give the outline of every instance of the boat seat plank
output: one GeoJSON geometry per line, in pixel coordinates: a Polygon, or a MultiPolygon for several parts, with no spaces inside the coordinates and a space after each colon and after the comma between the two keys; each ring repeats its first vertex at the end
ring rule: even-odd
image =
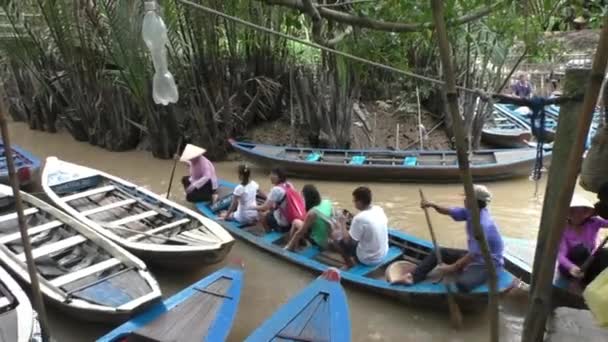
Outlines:
{"type": "MultiPolygon", "coordinates": [[[[32,253],[34,259],[60,251],[77,245],[87,241],[86,237],[79,235],[73,236],[63,240],[34,249],[32,253]]],[[[25,253],[21,253],[16,256],[20,261],[25,261],[25,253]]]]}
{"type": "Polygon", "coordinates": [[[66,203],[74,200],[92,196],[95,195],[109,192],[115,190],[115,188],[112,184],[107,186],[101,187],[82,192],[62,197],[60,198],[66,203]]]}
{"type": "MultiPolygon", "coordinates": [[[[17,213],[15,212],[16,213],[12,213],[0,216],[0,223],[1,223],[17,219],[17,213]]],[[[40,211],[36,208],[28,208],[23,211],[25,217],[26,216],[32,215],[39,212],[40,211]]]]}
{"type": "Polygon", "coordinates": [[[308,247],[303,250],[298,252],[298,254],[303,256],[307,258],[312,258],[321,252],[319,247],[314,245],[308,247]]]}
{"type": "Polygon", "coordinates": [[[134,215],[128,216],[108,223],[109,225],[114,226],[118,226],[133,222],[138,221],[158,215],[158,212],[150,210],[145,212],[134,215]]]}
{"type": "Polygon", "coordinates": [[[276,232],[275,233],[274,231],[267,234],[262,237],[263,240],[269,243],[273,243],[283,237],[284,233],[276,232]]]}
{"type": "MultiPolygon", "coordinates": [[[[191,220],[187,218],[183,218],[185,219],[178,220],[156,228],[146,232],[148,234],[157,234],[162,232],[179,226],[187,223],[191,220]]],[[[145,235],[138,234],[127,238],[127,240],[132,241],[136,241],[146,237],[145,235]]]]}
{"type": "Polygon", "coordinates": [[[115,258],[112,258],[101,262],[79,270],[75,272],[64,275],[56,278],[51,281],[51,284],[57,287],[61,287],[65,285],[75,281],[105,270],[110,268],[121,264],[121,261],[115,258]]]}
{"type": "Polygon", "coordinates": [[[400,257],[403,253],[401,249],[397,247],[391,246],[386,256],[382,262],[376,265],[370,266],[362,264],[358,264],[347,271],[350,273],[360,275],[364,275],[368,274],[389,263],[400,257]]]}
{"type": "MultiPolygon", "coordinates": [[[[32,236],[33,235],[49,230],[60,227],[65,223],[55,220],[37,226],[33,226],[28,228],[28,235],[32,236]]],[[[5,244],[17,240],[21,238],[20,232],[16,232],[2,237],[0,239],[0,244],[5,244]]]]}
{"type": "Polygon", "coordinates": [[[102,206],[83,211],[80,213],[84,216],[88,216],[113,209],[118,208],[136,203],[137,201],[134,199],[128,199],[116,202],[115,202],[102,206]]]}

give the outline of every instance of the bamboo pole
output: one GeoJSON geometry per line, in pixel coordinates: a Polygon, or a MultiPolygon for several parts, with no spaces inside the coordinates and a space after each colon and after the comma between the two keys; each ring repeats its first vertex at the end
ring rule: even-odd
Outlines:
{"type": "Polygon", "coordinates": [[[421,104],[419,92],[419,88],[417,86],[416,89],[417,102],[418,114],[418,120],[419,128],[418,126],[419,134],[420,148],[421,152],[424,149],[423,144],[423,126],[421,116],[421,104]]]}
{"type": "MultiPolygon", "coordinates": [[[[603,26],[586,89],[583,89],[585,95],[580,111],[569,110],[576,121],[569,128],[567,122],[562,123],[561,113],[568,113],[568,103],[560,109],[560,118],[546,192],[546,199],[543,209],[533,271],[531,303],[526,318],[522,335],[522,342],[534,342],[543,340],[545,327],[550,308],[549,295],[551,291],[558,248],[565,225],[567,212],[570,200],[574,191],[575,184],[582,162],[585,141],[592,121],[595,107],[608,61],[608,15],[603,16],[603,26]],[[563,139],[572,138],[572,143],[563,139]]],[[[565,85],[564,93],[577,91],[579,84],[565,85]]]]}
{"type": "Polygon", "coordinates": [[[449,110],[453,121],[453,130],[456,144],[458,161],[460,171],[465,190],[467,207],[470,213],[474,232],[474,237],[479,244],[488,273],[489,289],[489,301],[488,305],[490,310],[490,341],[495,342],[499,341],[498,311],[497,275],[485,236],[480,224],[480,215],[478,205],[474,196],[473,181],[468,159],[463,121],[458,108],[458,94],[456,88],[455,74],[453,69],[451,51],[444,15],[443,0],[431,0],[431,5],[436,29],[441,61],[443,67],[445,80],[446,94],[448,101],[449,110]]]}
{"type": "Polygon", "coordinates": [[[395,144],[395,149],[398,150],[399,150],[399,146],[400,130],[400,125],[398,122],[396,126],[395,144]]]}
{"type": "Polygon", "coordinates": [[[23,205],[20,192],[19,180],[16,174],[8,128],[5,111],[4,96],[4,91],[0,91],[0,129],[3,141],[6,160],[10,183],[12,188],[19,228],[29,276],[32,289],[32,293],[34,308],[37,312],[42,331],[42,335],[43,341],[48,340],[49,327],[45,308],[39,282],[36,268],[32,254],[32,249],[28,230],[23,211],[23,205]]]}

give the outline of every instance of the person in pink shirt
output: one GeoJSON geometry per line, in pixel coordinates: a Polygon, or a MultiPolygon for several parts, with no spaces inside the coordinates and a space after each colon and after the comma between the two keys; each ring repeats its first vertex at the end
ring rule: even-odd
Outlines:
{"type": "Polygon", "coordinates": [[[560,272],[565,276],[580,279],[583,285],[587,285],[608,266],[608,248],[596,250],[599,229],[608,227],[608,220],[596,215],[596,209],[592,203],[584,198],[575,194],[572,199],[569,211],[568,222],[560,243],[558,258],[558,267],[560,272]],[[581,270],[581,267],[591,254],[596,255],[587,270],[581,270]]]}
{"type": "Polygon", "coordinates": [[[215,168],[209,160],[203,156],[206,150],[192,144],[188,144],[180,157],[180,161],[187,163],[189,167],[189,176],[182,177],[182,183],[186,193],[186,199],[191,203],[209,201],[215,202],[217,198],[218,181],[215,168]]]}

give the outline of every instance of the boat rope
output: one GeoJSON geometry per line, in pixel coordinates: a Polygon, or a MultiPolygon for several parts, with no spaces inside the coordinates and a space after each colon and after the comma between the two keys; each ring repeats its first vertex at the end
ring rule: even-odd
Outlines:
{"type": "MultiPolygon", "coordinates": [[[[546,102],[546,98],[538,96],[534,96],[531,100],[531,105],[530,109],[532,110],[531,121],[532,134],[536,137],[537,141],[535,162],[531,177],[537,184],[537,188],[538,190],[538,183],[541,178],[542,174],[544,154],[544,150],[546,117],[545,108],[546,102]]],[[[535,194],[538,192],[536,189],[535,194]]]]}

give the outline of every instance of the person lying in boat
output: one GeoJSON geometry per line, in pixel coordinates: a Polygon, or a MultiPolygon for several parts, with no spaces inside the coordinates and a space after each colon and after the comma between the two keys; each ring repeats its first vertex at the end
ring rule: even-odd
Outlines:
{"type": "Polygon", "coordinates": [[[388,240],[388,220],[382,208],[372,204],[372,193],[370,189],[366,187],[358,187],[352,192],[354,205],[359,212],[354,216],[350,225],[350,229],[346,229],[346,223],[341,221],[340,226],[342,230],[341,239],[335,241],[334,246],[340,253],[344,259],[347,267],[352,267],[358,262],[367,265],[374,265],[383,261],[387,254],[389,249],[388,240]]]}
{"type": "Polygon", "coordinates": [[[257,183],[250,179],[250,169],[245,163],[238,166],[238,176],[241,183],[234,188],[232,201],[228,210],[221,218],[228,220],[233,220],[243,225],[251,225],[257,221],[258,215],[256,208],[256,198],[259,187],[257,183]]]}
{"type": "Polygon", "coordinates": [[[296,190],[292,184],[287,181],[286,172],[280,168],[274,168],[270,174],[270,180],[273,186],[267,196],[264,204],[255,207],[260,214],[260,221],[266,231],[273,230],[281,232],[288,232],[294,220],[303,218],[305,214],[305,208],[304,201],[300,193],[296,190]]]}
{"type": "Polygon", "coordinates": [[[608,248],[603,248],[596,251],[596,246],[599,229],[608,227],[608,220],[602,218],[596,215],[596,208],[587,200],[579,195],[575,194],[571,201],[568,216],[568,221],[560,243],[558,255],[558,268],[561,274],[581,280],[583,286],[587,285],[608,266],[608,248]],[[593,252],[594,258],[585,271],[580,268],[593,252]]]}
{"type": "MultiPolygon", "coordinates": [[[[460,291],[468,292],[487,281],[488,275],[484,260],[482,256],[480,247],[473,235],[472,218],[468,209],[461,207],[444,207],[428,201],[422,200],[421,208],[432,208],[439,213],[450,217],[456,221],[466,221],[467,251],[455,249],[441,248],[443,261],[450,264],[442,264],[437,266],[436,254],[432,252],[418,265],[414,271],[394,280],[393,283],[401,283],[409,285],[423,281],[426,277],[436,266],[441,274],[458,273],[455,284],[460,291]]],[[[481,185],[474,185],[474,191],[480,212],[480,222],[486,238],[495,267],[499,268],[503,267],[503,241],[496,224],[492,218],[487,207],[493,197],[486,187],[481,185]]]]}
{"type": "Polygon", "coordinates": [[[284,248],[288,250],[293,250],[297,248],[302,239],[307,238],[313,243],[323,249],[327,248],[331,229],[330,222],[333,210],[333,206],[331,200],[327,199],[322,199],[320,194],[316,187],[311,184],[307,184],[302,189],[302,195],[304,199],[306,214],[303,219],[295,219],[290,230],[288,242],[284,248]]]}
{"type": "Polygon", "coordinates": [[[209,160],[203,156],[206,151],[205,149],[188,143],[179,160],[189,165],[189,176],[182,177],[182,184],[185,190],[187,201],[192,203],[210,201],[215,202],[217,198],[218,181],[215,168],[209,160]]]}

